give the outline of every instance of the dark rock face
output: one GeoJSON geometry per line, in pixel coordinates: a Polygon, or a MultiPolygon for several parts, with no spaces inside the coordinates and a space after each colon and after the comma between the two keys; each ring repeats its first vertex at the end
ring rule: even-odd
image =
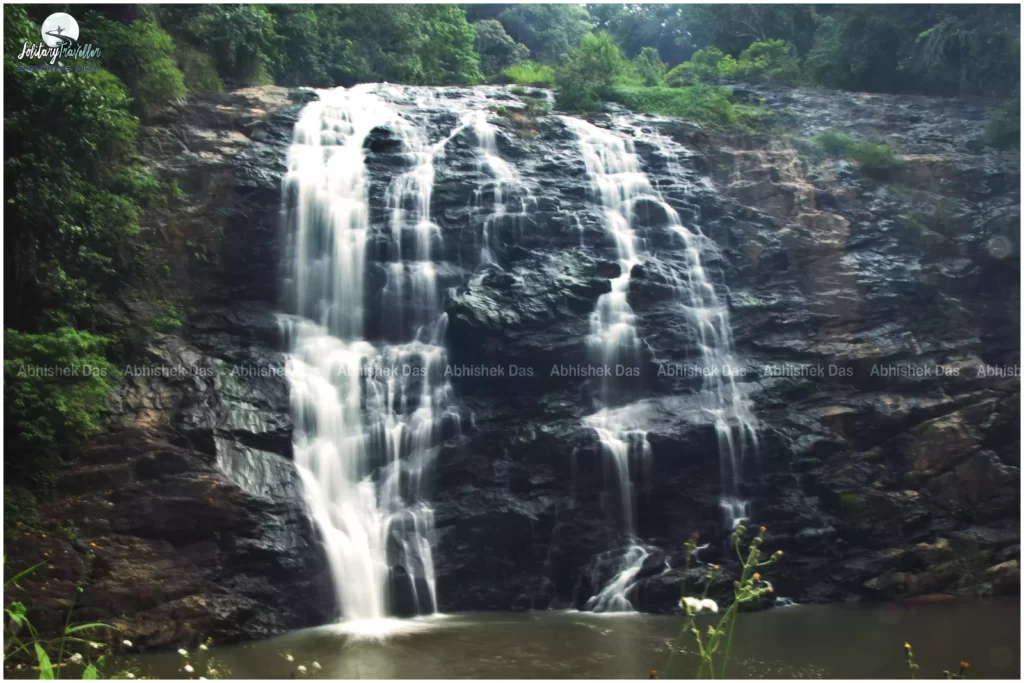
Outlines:
{"type": "MultiPolygon", "coordinates": [[[[802,601],[900,598],[930,593],[1019,592],[1019,241],[1019,160],[982,148],[983,108],[936,99],[754,88],[770,107],[784,108],[796,137],[829,127],[888,141],[907,162],[883,179],[843,161],[813,161],[790,138],[724,135],[687,124],[616,112],[596,122],[633,136],[643,171],[686,226],[703,234],[703,260],[729,310],[741,380],[760,424],[758,453],[745,461],[741,494],[750,501],[752,522],[768,526],[765,549],[785,551],[785,560],[764,573],[780,594],[802,601]]],[[[183,286],[192,286],[197,304],[186,338],[157,337],[139,355],[151,362],[209,369],[179,378],[131,378],[113,409],[123,429],[86,448],[45,515],[54,526],[76,519],[78,541],[52,537],[35,550],[50,552],[54,584],[68,588],[83,569],[90,576],[75,618],[123,621],[144,647],[166,647],[198,634],[224,640],[251,638],[327,621],[338,613],[316,531],[307,520],[291,455],[288,387],[276,317],[280,262],[288,257],[278,218],[285,153],[300,105],[280,89],[260,87],[190,103],[149,131],[154,164],[182,182],[192,208],[168,219],[192,222],[197,237],[215,235],[212,264],[179,263],[183,286]]],[[[620,273],[614,243],[605,230],[574,135],[557,116],[522,120],[495,116],[497,152],[524,178],[529,210],[490,223],[490,248],[499,267],[480,271],[482,208],[492,204],[472,131],[458,129],[457,100],[485,96],[515,109],[519,100],[501,88],[424,89],[413,113],[432,143],[450,137],[435,165],[431,215],[441,230],[434,259],[448,318],[447,343],[462,429],[449,428],[431,469],[436,530],[434,557],[440,610],[581,608],[608,580],[629,540],[620,520],[616,475],[584,418],[596,411],[600,380],[557,371],[589,361],[586,340],[595,303],[620,273]],[[498,379],[456,370],[479,365],[504,369],[498,379]]],[[[710,596],[726,600],[734,571],[719,508],[720,467],[715,427],[694,399],[701,379],[663,370],[686,364],[698,351],[663,266],[686,263],[660,204],[641,200],[634,208],[644,249],[627,292],[643,344],[637,381],[624,384],[614,408],[635,411],[646,429],[650,456],[631,463],[636,535],[650,554],[628,595],[638,609],[660,613],[677,609],[682,580],[700,586],[702,572],[683,568],[682,543],[696,530],[708,544],[699,559],[724,565],[710,596]]],[[[381,126],[365,140],[374,223],[386,226],[386,191],[393,174],[409,167],[400,139],[381,126]]],[[[379,315],[387,244],[370,236],[366,336],[372,342],[398,336],[397,322],[379,315]]],[[[67,590],[38,608],[48,616],[61,611],[67,590]]],[[[418,611],[407,600],[391,606],[400,615],[418,611]]]]}
{"type": "MultiPolygon", "coordinates": [[[[832,126],[862,136],[886,138],[907,161],[888,178],[872,177],[847,162],[812,162],[785,141],[724,136],[688,125],[626,116],[625,121],[670,136],[680,147],[635,141],[646,174],[687,225],[712,239],[704,257],[730,304],[738,360],[761,425],[759,456],[745,464],[744,490],[755,523],[769,526],[766,548],[784,550],[786,560],[769,571],[779,593],[801,601],[895,598],[938,592],[1002,592],[1019,590],[1012,580],[1019,536],[1019,377],[1019,168],[1016,157],[1001,157],[979,145],[984,109],[941,100],[763,90],[769,106],[789,107],[799,136],[832,126]],[[947,550],[929,555],[915,549],[934,546],[947,550]]],[[[581,607],[608,577],[603,556],[628,544],[615,520],[614,475],[581,417],[593,411],[595,380],[551,376],[550,367],[585,362],[588,315],[614,273],[614,248],[600,228],[575,144],[558,122],[549,120],[530,141],[508,128],[499,133],[499,149],[529,180],[538,206],[514,237],[498,243],[502,272],[488,274],[457,291],[447,304],[451,361],[533,369],[533,375],[492,380],[458,376],[452,381],[474,428],[449,443],[437,459],[438,591],[443,609],[581,607]]],[[[635,266],[628,296],[646,346],[643,388],[621,397],[623,405],[640,399],[651,448],[650,462],[633,464],[638,536],[663,550],[671,571],[636,577],[635,604],[646,611],[674,610],[679,596],[682,542],[697,529],[730,572],[718,510],[719,468],[715,431],[689,399],[697,387],[692,378],[660,374],[657,368],[685,363],[694,353],[692,337],[655,263],[635,266]]],[[[470,205],[471,173],[435,189],[435,217],[446,232],[445,248],[465,245],[462,206],[470,205]]],[[[636,207],[638,233],[662,261],[674,259],[663,216],[653,204],[636,207]]],[[[450,146],[444,177],[457,178],[458,155],[450,146]]]]}
{"type": "Polygon", "coordinates": [[[299,484],[289,463],[276,454],[247,451],[247,470],[275,483],[270,487],[247,482],[240,487],[215,464],[215,456],[163,440],[149,431],[126,429],[96,441],[83,450],[75,466],[65,472],[58,487],[61,497],[40,507],[41,518],[61,525],[53,534],[16,540],[7,551],[21,558],[39,552],[47,563],[33,574],[29,616],[46,632],[60,630],[77,581],[82,587],[72,614],[73,621],[108,623],[126,632],[139,649],[171,648],[210,637],[222,643],[257,638],[329,620],[334,615],[329,579],[316,548],[315,534],[298,497],[299,484]]]}

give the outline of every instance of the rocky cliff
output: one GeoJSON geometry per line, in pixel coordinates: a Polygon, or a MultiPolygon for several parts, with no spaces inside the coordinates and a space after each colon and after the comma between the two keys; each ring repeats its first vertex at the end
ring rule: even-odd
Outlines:
{"type": "MultiPolygon", "coordinates": [[[[753,521],[769,527],[765,546],[787,555],[770,575],[778,593],[799,601],[901,598],[934,593],[995,593],[1019,591],[1019,157],[994,153],[980,142],[986,107],[940,99],[761,88],[744,92],[778,114],[771,134],[734,134],[616,110],[594,122],[633,139],[643,172],[684,224],[708,238],[704,262],[730,312],[738,377],[759,421],[759,449],[745,464],[741,490],[753,521]],[[886,141],[905,162],[881,174],[815,155],[806,139],[827,127],[886,141]]],[[[169,111],[146,131],[147,153],[162,174],[178,179],[186,199],[153,219],[165,227],[179,280],[196,303],[185,334],[157,336],[139,351],[140,366],[189,368],[183,377],[141,372],[126,379],[113,408],[118,428],[83,450],[41,512],[48,534],[6,552],[48,560],[39,617],[58,621],[79,576],[83,587],[73,618],[123,624],[141,647],[164,647],[201,635],[232,641],[325,622],[338,615],[316,529],[308,520],[291,459],[291,418],[278,321],[283,243],[279,230],[284,157],[304,94],[259,88],[196,99],[169,111]]],[[[593,429],[583,425],[600,387],[594,378],[565,377],[551,369],[586,364],[591,311],[620,272],[614,246],[590,197],[585,165],[574,134],[559,117],[544,115],[504,88],[420,90],[412,116],[434,142],[451,136],[437,160],[430,214],[441,230],[438,279],[446,289],[447,345],[451,367],[505,367],[502,378],[451,375],[463,429],[448,433],[429,471],[435,517],[437,594],[441,611],[582,607],[609,578],[630,540],[613,518],[612,472],[593,429]],[[481,252],[479,143],[450,110],[461,98],[492,98],[497,151],[523,177],[528,211],[494,220],[486,244],[501,267],[474,278],[481,252]]],[[[726,534],[719,505],[720,466],[715,426],[692,400],[700,381],[682,371],[697,351],[663,264],[682,268],[684,253],[666,234],[663,209],[640,202],[634,222],[645,249],[630,276],[628,298],[643,346],[637,381],[624,385],[619,404],[642,413],[650,457],[631,472],[636,492],[635,534],[651,552],[627,593],[640,610],[671,611],[678,601],[682,542],[695,530],[710,544],[701,559],[717,560],[726,534]]],[[[366,141],[372,205],[383,215],[388,177],[404,165],[402,146],[381,128],[366,141]]],[[[387,335],[370,299],[367,337],[387,335]]]]}

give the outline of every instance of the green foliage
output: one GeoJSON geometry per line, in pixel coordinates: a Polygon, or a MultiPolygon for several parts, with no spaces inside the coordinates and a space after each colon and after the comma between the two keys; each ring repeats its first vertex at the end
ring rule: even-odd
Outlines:
{"type": "Polygon", "coordinates": [[[637,75],[646,86],[661,86],[664,80],[667,68],[665,64],[661,59],[656,49],[648,46],[643,48],[639,54],[633,60],[633,67],[637,75]]]}
{"type": "Polygon", "coordinates": [[[39,521],[37,503],[36,499],[30,491],[22,487],[6,486],[3,492],[3,522],[5,539],[13,538],[14,534],[25,533],[37,526],[39,521]]]}
{"type": "Polygon", "coordinates": [[[903,165],[904,160],[887,145],[855,140],[851,136],[832,130],[827,130],[820,133],[813,139],[813,143],[822,154],[827,157],[853,160],[860,164],[863,169],[869,172],[883,173],[903,165]]]}
{"type": "Polygon", "coordinates": [[[719,78],[752,82],[775,82],[793,85],[800,81],[800,69],[791,44],[784,40],[767,40],[753,43],[741,52],[738,59],[726,54],[716,47],[709,47],[695,52],[690,61],[681,64],[671,70],[666,77],[666,84],[673,86],[687,85],[695,79],[719,78]]]}
{"type": "MultiPolygon", "coordinates": [[[[49,639],[39,632],[28,617],[28,610],[22,600],[11,601],[4,609],[3,660],[6,677],[16,677],[25,666],[37,669],[39,680],[51,680],[64,677],[65,673],[75,672],[84,680],[96,680],[101,676],[113,678],[134,678],[136,674],[132,668],[104,673],[112,654],[111,647],[88,638],[100,630],[114,630],[112,626],[101,623],[70,624],[76,599],[82,589],[80,580],[76,585],[60,635],[49,639]],[[96,660],[91,658],[98,653],[96,660]]],[[[4,580],[4,593],[21,592],[31,596],[19,582],[29,576],[43,563],[38,563],[4,580]]],[[[87,568],[94,558],[90,553],[87,557],[87,568]]],[[[5,574],[8,560],[4,555],[5,574]]],[[[127,647],[131,641],[123,641],[127,647]]]]}
{"type": "Polygon", "coordinates": [[[170,31],[196,48],[208,52],[216,63],[218,71],[224,80],[244,85],[270,82],[271,66],[280,59],[280,38],[275,29],[274,15],[263,5],[226,5],[174,5],[161,8],[161,20],[170,31]]]}
{"type": "Polygon", "coordinates": [[[670,116],[718,127],[735,127],[750,129],[759,127],[761,114],[756,108],[735,103],[728,88],[703,84],[697,78],[692,86],[680,88],[634,86],[623,85],[615,86],[610,93],[610,98],[638,112],[670,116]]]}
{"type": "Polygon", "coordinates": [[[690,29],[687,25],[687,6],[676,4],[604,4],[588,6],[591,15],[597,22],[596,29],[609,32],[629,57],[635,58],[647,47],[653,48],[658,54],[660,59],[673,64],[678,63],[686,59],[693,50],[686,45],[690,29]]]}
{"type": "Polygon", "coordinates": [[[1019,84],[1019,6],[978,5],[890,5],[886,6],[844,5],[834,7],[819,23],[813,48],[806,58],[806,70],[815,82],[829,87],[888,92],[918,92],[949,95],[980,94],[1008,96],[1019,84]]]}
{"type": "Polygon", "coordinates": [[[282,39],[282,56],[276,63],[275,78],[278,83],[294,86],[327,87],[334,85],[327,70],[328,51],[335,46],[333,37],[321,34],[326,27],[320,24],[323,10],[311,5],[289,4],[278,4],[267,7],[275,19],[275,29],[282,39]]]}
{"type": "Polygon", "coordinates": [[[96,44],[101,45],[101,60],[104,67],[120,78],[127,88],[133,100],[133,112],[145,119],[161,105],[170,100],[184,96],[186,92],[184,78],[173,57],[174,45],[171,36],[150,21],[137,20],[129,24],[115,22],[94,12],[88,12],[83,17],[82,30],[95,38],[96,44]]]}
{"type": "Polygon", "coordinates": [[[176,45],[174,56],[179,68],[182,73],[185,86],[190,92],[222,92],[223,84],[218,73],[216,64],[211,56],[188,45],[176,45]]]}
{"type": "Polygon", "coordinates": [[[710,46],[716,46],[726,54],[737,55],[754,43],[774,38],[787,41],[796,46],[797,54],[805,54],[810,48],[818,20],[818,14],[812,5],[758,4],[704,4],[686,5],[681,8],[681,18],[685,31],[678,37],[677,42],[693,51],[710,46]]]}
{"type": "Polygon", "coordinates": [[[467,85],[483,82],[478,56],[474,49],[475,32],[466,20],[465,12],[455,5],[315,5],[312,10],[316,19],[315,36],[304,35],[302,39],[321,43],[318,48],[310,51],[305,59],[306,66],[293,66],[290,61],[280,71],[279,79],[292,84],[317,85],[326,73],[330,84],[348,86],[362,82],[384,81],[424,85],[462,84],[467,85]]]}
{"type": "Polygon", "coordinates": [[[584,5],[572,4],[520,4],[508,6],[497,17],[513,40],[527,45],[536,61],[549,64],[561,62],[591,31],[593,21],[584,5]]]}
{"type": "Polygon", "coordinates": [[[9,425],[15,425],[22,440],[30,446],[45,447],[57,442],[74,443],[96,432],[100,428],[104,402],[113,385],[116,369],[105,356],[110,339],[65,326],[51,333],[29,334],[7,329],[4,336],[5,419],[9,425]]]}
{"type": "MultiPolygon", "coordinates": [[[[154,176],[136,160],[137,119],[129,112],[130,101],[120,81],[107,71],[19,71],[9,49],[5,56],[5,231],[8,326],[21,330],[74,326],[94,329],[107,323],[97,315],[97,305],[145,270],[147,256],[138,221],[141,205],[160,190],[154,176]]],[[[5,22],[16,14],[7,11],[5,22]]]]}
{"type": "Polygon", "coordinates": [[[1020,99],[1017,97],[1006,100],[994,109],[985,127],[985,143],[1000,150],[1020,147],[1020,99]]]}
{"type": "Polygon", "coordinates": [[[527,61],[505,69],[501,74],[513,83],[519,85],[539,87],[551,87],[555,81],[555,72],[553,68],[531,61],[527,61]]]}
{"type": "Polygon", "coordinates": [[[610,35],[603,31],[585,37],[556,72],[556,84],[558,88],[557,103],[564,111],[589,112],[600,110],[602,98],[610,94],[612,85],[633,76],[632,66],[610,35]]]}
{"type": "Polygon", "coordinates": [[[507,69],[526,61],[529,56],[529,48],[522,44],[514,41],[505,31],[501,23],[495,20],[481,20],[472,25],[475,31],[475,48],[480,56],[480,69],[489,81],[507,69]]]}
{"type": "Polygon", "coordinates": [[[674,87],[688,86],[695,79],[703,79],[720,77],[722,73],[720,65],[727,57],[734,63],[733,57],[727,55],[717,47],[712,46],[696,51],[692,56],[690,60],[682,63],[671,69],[666,75],[665,84],[674,87]]]}
{"type": "Polygon", "coordinates": [[[737,78],[742,80],[767,81],[793,85],[800,81],[800,70],[796,59],[793,55],[793,45],[787,40],[764,40],[753,43],[742,52],[737,62],[737,78]]]}

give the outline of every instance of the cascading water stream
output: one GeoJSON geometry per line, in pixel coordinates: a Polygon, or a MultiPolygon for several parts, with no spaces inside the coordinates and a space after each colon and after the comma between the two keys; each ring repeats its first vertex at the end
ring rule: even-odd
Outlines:
{"type": "MultiPolygon", "coordinates": [[[[640,342],[634,324],[633,313],[627,301],[631,270],[639,261],[637,239],[633,230],[633,204],[638,197],[650,191],[649,183],[639,169],[639,161],[629,140],[572,117],[562,117],[563,121],[577,137],[595,198],[601,205],[605,227],[615,244],[621,273],[612,282],[610,291],[600,296],[591,318],[591,331],[588,340],[593,359],[602,367],[636,366],[640,358],[640,342]]],[[[617,475],[617,493],[620,499],[622,528],[632,544],[624,554],[623,567],[616,577],[588,602],[587,607],[598,612],[632,611],[632,606],[624,594],[649,553],[635,540],[633,487],[631,461],[648,457],[650,448],[644,430],[624,419],[626,412],[611,409],[619,385],[615,372],[602,375],[599,411],[585,419],[585,424],[594,429],[617,475]]]]}
{"type": "Polygon", "coordinates": [[[287,365],[295,425],[295,461],[302,478],[310,510],[323,537],[344,621],[380,620],[392,613],[389,599],[396,589],[410,595],[414,613],[435,613],[437,604],[431,546],[433,513],[423,496],[422,473],[436,452],[443,420],[457,422],[450,385],[444,379],[445,351],[440,342],[445,328],[430,255],[437,229],[429,217],[434,157],[445,141],[432,146],[385,98],[386,86],[360,86],[319,92],[320,101],[306,105],[296,126],[284,196],[293,258],[292,274],[286,283],[297,316],[283,318],[291,354],[287,365]],[[378,126],[386,126],[401,142],[409,169],[393,178],[388,189],[389,235],[383,319],[394,323],[388,334],[399,342],[375,345],[364,339],[368,239],[372,233],[364,140],[378,126]],[[408,230],[414,231],[413,252],[407,259],[401,249],[408,230]]]}
{"type": "MultiPolygon", "coordinates": [[[[732,333],[727,305],[720,299],[703,263],[703,254],[718,248],[698,231],[692,231],[682,224],[677,213],[664,203],[671,228],[684,244],[685,268],[682,274],[670,272],[681,307],[700,350],[702,386],[700,394],[701,406],[713,419],[717,437],[720,467],[721,492],[719,502],[726,527],[732,529],[749,516],[748,503],[739,495],[743,463],[750,454],[756,455],[758,448],[757,422],[751,409],[751,402],[735,379],[743,375],[733,353],[732,333]]],[[[670,148],[670,142],[662,135],[654,131],[645,133],[668,161],[670,172],[678,176],[677,155],[670,148]]]]}
{"type": "Polygon", "coordinates": [[[472,204],[473,214],[481,216],[481,248],[479,260],[479,268],[497,265],[494,242],[496,229],[507,228],[518,228],[518,221],[527,215],[536,202],[532,195],[515,168],[498,154],[495,126],[488,121],[489,111],[479,110],[471,114],[468,118],[477,140],[478,154],[478,171],[490,179],[474,191],[472,204]],[[485,199],[488,193],[493,196],[489,206],[485,199]],[[510,218],[510,224],[502,223],[510,218]]]}
{"type": "MultiPolygon", "coordinates": [[[[713,421],[718,439],[722,483],[721,506],[729,528],[747,516],[747,505],[738,495],[742,474],[741,465],[747,451],[757,447],[756,424],[746,398],[735,380],[736,370],[727,307],[721,302],[702,262],[702,248],[713,248],[707,239],[687,228],[642,172],[631,138],[572,117],[561,118],[578,139],[594,195],[600,201],[607,233],[615,240],[621,274],[611,282],[611,291],[601,296],[592,316],[590,342],[597,358],[603,365],[632,364],[639,362],[640,343],[627,299],[632,268],[640,262],[640,246],[633,228],[633,206],[640,198],[662,206],[670,231],[680,238],[685,255],[682,273],[651,255],[643,255],[653,268],[669,274],[680,306],[700,350],[703,381],[699,403],[713,421]]],[[[627,611],[633,608],[625,594],[650,553],[636,539],[633,514],[633,473],[630,467],[650,454],[642,420],[630,419],[631,410],[610,408],[618,386],[613,377],[603,379],[599,411],[585,419],[585,424],[594,429],[616,472],[624,531],[632,543],[623,554],[619,571],[586,606],[595,611],[627,611]]],[[[657,136],[653,141],[671,161],[664,138],[657,136]]],[[[679,173],[673,160],[668,170],[679,173]]]]}

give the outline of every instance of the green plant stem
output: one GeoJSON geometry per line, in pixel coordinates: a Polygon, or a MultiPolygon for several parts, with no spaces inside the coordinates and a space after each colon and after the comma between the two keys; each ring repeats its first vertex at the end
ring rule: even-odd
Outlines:
{"type": "Polygon", "coordinates": [[[726,648],[723,655],[723,659],[720,674],[721,679],[726,677],[726,670],[729,660],[732,645],[736,619],[735,614],[738,610],[739,601],[737,599],[724,618],[728,620],[727,627],[726,648]]]}

